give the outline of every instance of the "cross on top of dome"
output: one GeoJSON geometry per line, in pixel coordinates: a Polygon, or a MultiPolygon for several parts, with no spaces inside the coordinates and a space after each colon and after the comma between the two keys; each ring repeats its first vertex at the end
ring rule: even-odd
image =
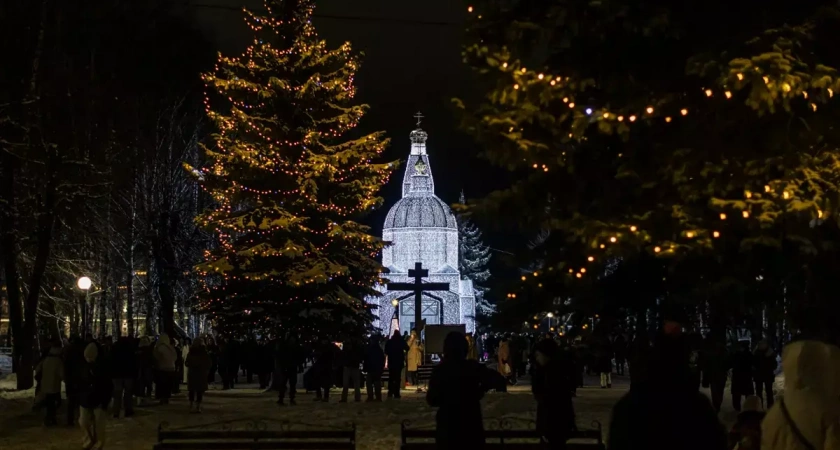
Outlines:
{"type": "Polygon", "coordinates": [[[417,128],[410,133],[410,138],[412,143],[417,144],[425,144],[428,136],[426,132],[421,129],[420,126],[421,122],[424,117],[421,112],[417,112],[414,116],[417,120],[417,128]]]}

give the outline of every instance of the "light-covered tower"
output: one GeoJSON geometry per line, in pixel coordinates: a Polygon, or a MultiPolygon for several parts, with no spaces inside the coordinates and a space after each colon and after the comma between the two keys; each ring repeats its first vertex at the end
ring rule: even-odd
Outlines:
{"type": "Polygon", "coordinates": [[[411,151],[406,165],[403,183],[402,198],[390,209],[384,224],[383,239],[393,244],[384,250],[382,263],[394,273],[406,273],[408,269],[413,268],[416,262],[420,262],[432,272],[438,272],[458,269],[458,230],[455,216],[447,204],[434,194],[434,181],[426,149],[427,133],[419,128],[410,133],[411,151]]]}
{"type": "MultiPolygon", "coordinates": [[[[424,282],[449,283],[449,291],[423,292],[421,317],[430,325],[439,324],[465,324],[468,332],[475,331],[475,300],[471,280],[462,280],[458,270],[459,240],[456,218],[447,204],[435,195],[435,185],[426,146],[428,134],[420,128],[418,119],[418,128],[410,133],[411,147],[402,182],[402,198],[392,206],[386,217],[383,229],[383,240],[390,243],[382,252],[382,265],[388,268],[388,273],[381,275],[392,282],[412,282],[407,273],[419,261],[429,272],[429,276],[424,282]]],[[[375,325],[385,334],[391,334],[395,326],[404,331],[415,328],[415,298],[413,292],[389,291],[380,285],[379,290],[384,295],[367,300],[377,305],[375,325]]]]}

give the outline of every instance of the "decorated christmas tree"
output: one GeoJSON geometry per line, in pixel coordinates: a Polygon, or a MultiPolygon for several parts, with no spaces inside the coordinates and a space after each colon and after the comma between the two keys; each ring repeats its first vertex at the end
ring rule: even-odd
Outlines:
{"type": "MultiPolygon", "coordinates": [[[[481,230],[467,217],[462,215],[458,217],[459,239],[459,271],[462,278],[472,280],[476,303],[476,314],[485,319],[495,311],[494,305],[490,303],[484,294],[489,290],[483,285],[491,277],[487,266],[491,257],[489,247],[483,243],[481,230]]],[[[460,200],[462,205],[467,203],[462,191],[460,200]]]]}
{"type": "Polygon", "coordinates": [[[381,133],[347,137],[369,107],[354,103],[354,75],[360,64],[349,43],[332,50],[317,36],[311,22],[314,2],[309,0],[266,0],[264,15],[245,10],[246,21],[255,34],[253,44],[239,57],[220,56],[213,72],[205,74],[207,115],[217,128],[212,144],[206,147],[207,166],[200,169],[189,167],[217,203],[217,207],[196,220],[218,236],[218,245],[206,253],[206,261],[197,268],[206,279],[207,290],[198,303],[219,330],[233,334],[295,332],[306,338],[336,339],[357,336],[369,330],[373,315],[364,297],[377,294],[374,288],[381,270],[376,258],[384,244],[356,219],[382,204],[378,192],[392,171],[391,163],[373,163],[388,143],[381,133]]]}

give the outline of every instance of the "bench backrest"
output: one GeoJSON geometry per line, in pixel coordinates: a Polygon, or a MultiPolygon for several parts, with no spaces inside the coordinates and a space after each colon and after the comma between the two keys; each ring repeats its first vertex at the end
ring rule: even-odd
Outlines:
{"type": "MultiPolygon", "coordinates": [[[[544,448],[546,444],[542,442],[540,434],[534,429],[493,429],[484,431],[485,440],[490,441],[486,443],[485,448],[492,449],[496,448],[510,450],[544,448]],[[518,442],[509,442],[513,440],[518,442]],[[526,440],[530,442],[521,442],[526,440]]],[[[431,440],[435,438],[435,429],[410,429],[403,426],[401,431],[401,450],[430,450],[436,448],[433,442],[409,442],[409,440],[431,440]]],[[[578,430],[569,440],[590,440],[595,442],[569,442],[566,446],[567,450],[605,450],[600,430],[578,430]]]]}
{"type": "Polygon", "coordinates": [[[158,443],[154,445],[155,450],[277,450],[281,449],[338,450],[355,450],[355,443],[356,437],[355,428],[348,430],[281,430],[277,431],[261,430],[158,430],[158,443]]]}

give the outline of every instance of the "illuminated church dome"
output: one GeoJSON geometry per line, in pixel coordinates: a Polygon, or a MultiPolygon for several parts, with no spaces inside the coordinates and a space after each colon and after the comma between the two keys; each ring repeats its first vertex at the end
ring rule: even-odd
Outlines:
{"type": "Polygon", "coordinates": [[[456,229],[457,225],[455,217],[448,205],[435,195],[423,197],[417,196],[405,197],[396,203],[390,210],[385,221],[384,228],[414,228],[418,227],[449,228],[456,229]]]}
{"type": "MultiPolygon", "coordinates": [[[[465,324],[467,331],[473,331],[475,311],[473,287],[470,280],[462,280],[459,271],[459,239],[456,217],[446,203],[435,195],[433,178],[429,158],[426,152],[427,133],[420,128],[410,133],[411,149],[405,168],[402,193],[402,198],[389,210],[384,223],[382,239],[390,244],[382,251],[382,265],[388,268],[389,273],[382,276],[393,282],[409,282],[414,280],[408,277],[408,270],[413,269],[418,262],[429,271],[429,278],[423,282],[440,282],[449,283],[450,291],[424,292],[422,316],[427,324],[465,324]]],[[[414,295],[409,292],[386,291],[383,285],[381,289],[384,295],[367,300],[377,304],[379,317],[376,324],[387,336],[396,325],[402,330],[413,328],[414,312],[414,295]],[[400,314],[394,314],[393,299],[397,301],[400,314]]]]}

